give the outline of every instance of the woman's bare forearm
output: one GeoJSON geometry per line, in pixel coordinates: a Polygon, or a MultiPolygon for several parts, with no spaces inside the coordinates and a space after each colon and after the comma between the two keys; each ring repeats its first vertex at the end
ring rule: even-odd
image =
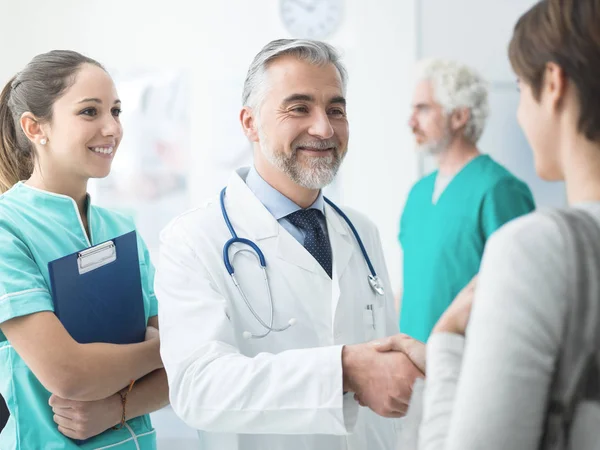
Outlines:
{"type": "Polygon", "coordinates": [[[159,339],[153,339],[139,344],[123,345],[101,344],[82,344],[77,346],[77,357],[73,359],[72,372],[77,375],[71,378],[71,383],[61,397],[73,400],[88,401],[106,398],[130,384],[131,380],[139,379],[152,372],[162,367],[159,351],[159,339]]]}
{"type": "Polygon", "coordinates": [[[128,419],[144,415],[158,410],[169,404],[169,393],[166,373],[164,369],[159,369],[147,375],[143,378],[136,382],[133,388],[127,397],[126,417],[128,419]]]}

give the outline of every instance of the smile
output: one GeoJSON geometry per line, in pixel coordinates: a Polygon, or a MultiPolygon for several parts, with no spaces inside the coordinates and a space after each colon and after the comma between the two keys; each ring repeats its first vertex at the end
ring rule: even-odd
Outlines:
{"type": "Polygon", "coordinates": [[[95,153],[99,153],[107,155],[111,155],[113,152],[113,147],[91,147],[88,149],[95,153]]]}
{"type": "Polygon", "coordinates": [[[298,147],[297,150],[312,152],[317,153],[324,153],[331,152],[335,150],[335,147],[331,147],[323,149],[316,148],[310,147],[298,147]]]}

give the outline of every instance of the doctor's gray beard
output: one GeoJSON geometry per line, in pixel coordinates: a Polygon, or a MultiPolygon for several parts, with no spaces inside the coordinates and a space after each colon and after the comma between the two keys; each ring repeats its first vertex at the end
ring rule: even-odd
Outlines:
{"type": "Polygon", "coordinates": [[[444,133],[442,137],[437,140],[431,140],[417,146],[417,150],[420,152],[423,152],[433,156],[439,155],[445,152],[454,138],[453,134],[450,128],[450,124],[446,123],[444,127],[444,133]]]}
{"type": "Polygon", "coordinates": [[[318,140],[293,143],[292,148],[293,152],[290,156],[280,152],[273,151],[261,129],[258,129],[261,146],[261,152],[272,165],[283,172],[293,181],[297,184],[308,189],[320,189],[328,185],[332,182],[340,167],[344,157],[340,156],[337,142],[333,140],[318,140]],[[298,147],[305,147],[317,149],[322,149],[333,148],[332,153],[325,157],[309,157],[304,159],[308,164],[308,168],[298,160],[299,152],[298,147]]]}

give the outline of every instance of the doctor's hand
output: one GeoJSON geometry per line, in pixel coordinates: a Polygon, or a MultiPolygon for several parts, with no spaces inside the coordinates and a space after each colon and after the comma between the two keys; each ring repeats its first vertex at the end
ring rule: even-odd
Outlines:
{"type": "Polygon", "coordinates": [[[471,312],[477,281],[477,275],[459,292],[451,304],[438,321],[433,330],[433,333],[450,333],[462,335],[464,336],[471,312]]]}
{"type": "Polygon", "coordinates": [[[379,415],[386,417],[403,417],[406,413],[412,392],[412,387],[416,378],[425,376],[404,353],[398,351],[378,352],[371,343],[354,345],[344,346],[342,350],[342,362],[344,386],[344,391],[354,392],[356,400],[363,406],[367,406],[379,415]]]}
{"type": "Polygon", "coordinates": [[[426,345],[422,342],[415,339],[405,334],[400,333],[396,335],[387,337],[373,342],[371,343],[378,352],[398,351],[404,353],[424,375],[426,372],[426,345]]]}
{"type": "Polygon", "coordinates": [[[69,400],[63,399],[55,395],[50,396],[49,404],[54,412],[54,421],[58,426],[59,432],[68,437],[74,439],[86,439],[95,436],[120,423],[122,415],[122,406],[119,394],[115,394],[105,399],[87,402],[69,400]]]}

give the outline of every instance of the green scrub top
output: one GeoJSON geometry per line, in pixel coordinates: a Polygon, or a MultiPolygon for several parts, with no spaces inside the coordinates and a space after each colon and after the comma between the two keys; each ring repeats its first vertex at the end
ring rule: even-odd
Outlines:
{"type": "Polygon", "coordinates": [[[528,186],[487,155],[480,155],[472,160],[452,179],[434,205],[432,201],[437,171],[425,177],[415,184],[409,195],[401,218],[399,239],[403,252],[403,288],[400,318],[400,331],[422,341],[426,341],[437,321],[458,293],[478,272],[485,244],[490,235],[504,224],[512,219],[530,212],[535,208],[534,200],[528,186]]]}
{"type": "MultiPolygon", "coordinates": [[[[13,318],[43,311],[53,311],[48,270],[48,262],[110,239],[136,229],[130,218],[108,210],[91,205],[88,198],[88,225],[91,237],[91,243],[86,234],[75,201],[69,197],[38,190],[21,182],[0,196],[0,324],[13,318]]],[[[0,331],[0,392],[7,404],[10,414],[8,422],[0,435],[0,450],[49,449],[90,449],[137,450],[136,440],[140,450],[156,450],[156,436],[148,415],[129,420],[128,426],[117,430],[110,429],[79,446],[59,432],[53,418],[53,412],[48,403],[51,393],[46,390],[7,340],[4,334],[0,331]]],[[[146,318],[157,315],[157,303],[153,288],[154,269],[151,264],[148,251],[138,234],[139,258],[146,318]]]]}

